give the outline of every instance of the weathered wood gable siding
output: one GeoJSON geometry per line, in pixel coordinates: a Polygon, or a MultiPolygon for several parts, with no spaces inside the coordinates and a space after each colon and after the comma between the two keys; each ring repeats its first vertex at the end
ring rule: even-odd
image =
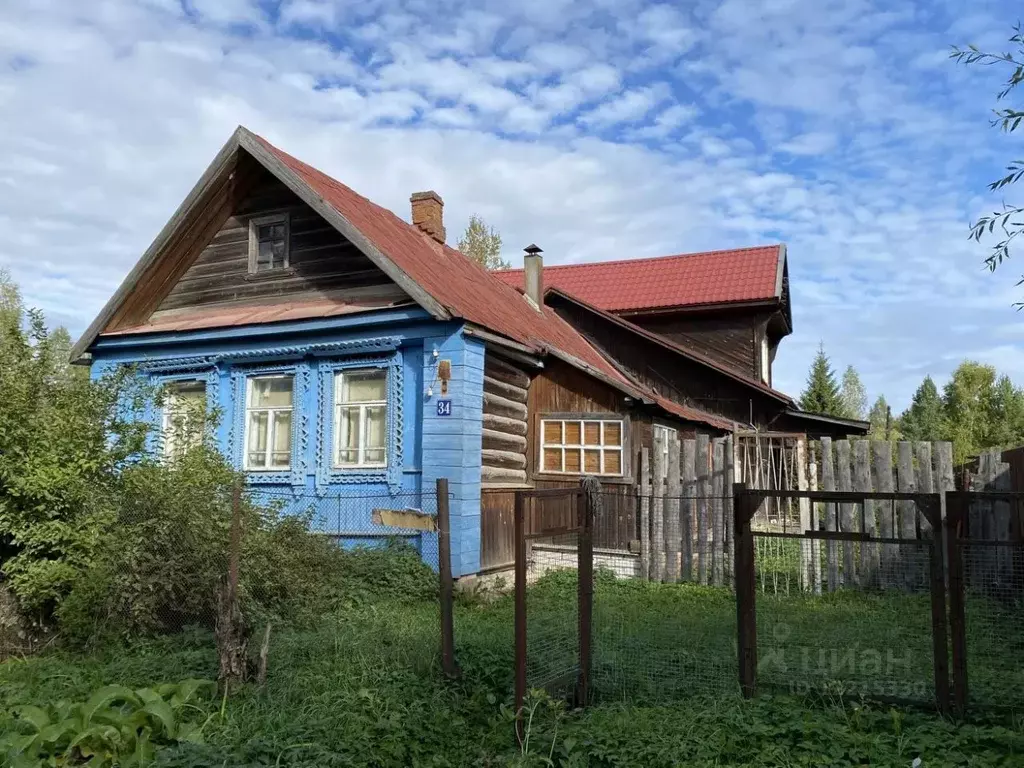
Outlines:
{"type": "Polygon", "coordinates": [[[739,314],[734,313],[696,316],[640,316],[626,318],[638,326],[695,350],[747,376],[759,376],[760,341],[771,313],[757,313],[746,312],[739,314]]]}
{"type": "Polygon", "coordinates": [[[405,295],[379,268],[292,192],[268,172],[262,171],[245,195],[239,195],[231,214],[160,303],[156,311],[161,312],[216,305],[263,303],[272,299],[307,300],[331,297],[386,301],[388,297],[399,302],[405,295]],[[282,212],[290,214],[289,268],[250,276],[248,268],[249,219],[253,217],[282,212]]]}
{"type": "Polygon", "coordinates": [[[632,374],[662,395],[676,402],[687,405],[745,424],[752,420],[755,426],[763,428],[769,425],[782,408],[781,404],[724,374],[665,350],[655,342],[641,337],[593,314],[566,304],[559,304],[555,309],[598,347],[632,374]]]}
{"type": "Polygon", "coordinates": [[[489,351],[485,358],[483,391],[482,468],[481,481],[484,486],[505,485],[524,485],[527,479],[527,404],[530,381],[529,375],[519,367],[496,356],[489,351]]]}

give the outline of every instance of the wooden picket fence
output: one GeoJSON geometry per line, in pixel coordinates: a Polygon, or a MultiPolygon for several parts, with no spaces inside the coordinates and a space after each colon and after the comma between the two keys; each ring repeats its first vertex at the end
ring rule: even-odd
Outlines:
{"type": "MultiPolygon", "coordinates": [[[[641,578],[667,582],[688,581],[719,586],[732,585],[734,539],[732,486],[736,481],[763,490],[927,493],[954,490],[951,443],[931,442],[808,439],[804,436],[750,433],[714,439],[704,435],[682,440],[672,433],[658,433],[652,450],[642,449],[638,487],[641,578]]],[[[789,532],[817,531],[855,533],[892,542],[930,538],[932,527],[911,501],[881,502],[866,500],[861,505],[819,503],[804,498],[765,504],[754,517],[754,530],[789,532]]],[[[848,541],[817,543],[807,540],[800,543],[799,588],[816,592],[833,590],[844,584],[863,584],[898,572],[902,549],[895,543],[855,545],[848,541]]]]}

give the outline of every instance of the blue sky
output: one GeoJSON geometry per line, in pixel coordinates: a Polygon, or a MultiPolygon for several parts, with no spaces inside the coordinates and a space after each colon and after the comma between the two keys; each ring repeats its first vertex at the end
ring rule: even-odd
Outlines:
{"type": "Polygon", "coordinates": [[[410,192],[431,187],[444,197],[449,240],[454,242],[471,213],[479,213],[503,234],[507,258],[518,264],[523,244],[538,242],[549,264],[644,256],[785,241],[789,249],[796,333],[784,342],[774,371],[777,386],[797,395],[818,342],[823,342],[838,370],[851,363],[860,370],[872,398],[881,393],[902,408],[925,373],[942,380],[965,356],[993,363],[1024,384],[1024,318],[1011,305],[1022,296],[1014,263],[992,276],[981,269],[986,246],[967,241],[968,222],[999,202],[984,187],[1020,149],[1020,138],[1001,135],[987,124],[1001,73],[955,66],[947,60],[950,43],[1002,47],[1016,18],[1010,1],[754,0],[668,4],[626,0],[422,1],[94,0],[8,0],[0,12],[0,264],[12,270],[27,299],[77,335],[100,308],[238,123],[243,124],[406,217],[410,192]]]}

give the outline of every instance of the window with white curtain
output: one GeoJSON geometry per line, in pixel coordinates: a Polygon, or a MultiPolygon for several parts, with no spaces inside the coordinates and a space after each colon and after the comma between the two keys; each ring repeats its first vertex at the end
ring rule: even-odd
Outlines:
{"type": "Polygon", "coordinates": [[[206,382],[201,380],[181,380],[168,383],[164,390],[161,431],[163,455],[166,460],[178,457],[190,448],[200,443],[205,425],[206,407],[206,382]]]}
{"type": "Polygon", "coordinates": [[[292,435],[294,396],[294,376],[290,375],[251,376],[247,381],[245,456],[245,469],[251,471],[278,471],[290,469],[292,448],[292,435]]]}
{"type": "Polygon", "coordinates": [[[387,402],[387,371],[383,369],[340,370],[335,376],[334,399],[335,404],[334,427],[334,467],[339,468],[366,467],[378,468],[386,466],[387,402]]]}
{"type": "Polygon", "coordinates": [[[760,349],[760,375],[763,382],[769,385],[771,378],[771,362],[768,338],[762,335],[760,349]]]}

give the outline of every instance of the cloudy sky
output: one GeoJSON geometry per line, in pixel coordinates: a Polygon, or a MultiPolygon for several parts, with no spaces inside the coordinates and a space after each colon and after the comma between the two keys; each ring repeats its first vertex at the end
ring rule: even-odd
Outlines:
{"type": "Polygon", "coordinates": [[[410,192],[431,187],[442,194],[452,243],[475,211],[501,231],[509,260],[519,264],[521,246],[537,241],[550,264],[655,255],[784,241],[789,249],[796,333],[782,344],[775,384],[797,395],[816,346],[822,341],[838,370],[851,363],[861,371],[872,398],[881,392],[902,408],[926,372],[943,379],[965,356],[992,362],[1024,384],[1024,315],[1014,312],[1016,264],[992,276],[981,269],[985,248],[966,240],[968,221],[999,202],[984,187],[1020,150],[1020,138],[1002,136],[987,123],[1002,73],[950,64],[949,44],[972,42],[1004,49],[1016,11],[1009,0],[707,0],[670,4],[625,0],[283,0],[5,0],[0,7],[0,262],[12,271],[29,302],[78,335],[106,300],[238,123],[248,127],[406,217],[410,192]]]}

